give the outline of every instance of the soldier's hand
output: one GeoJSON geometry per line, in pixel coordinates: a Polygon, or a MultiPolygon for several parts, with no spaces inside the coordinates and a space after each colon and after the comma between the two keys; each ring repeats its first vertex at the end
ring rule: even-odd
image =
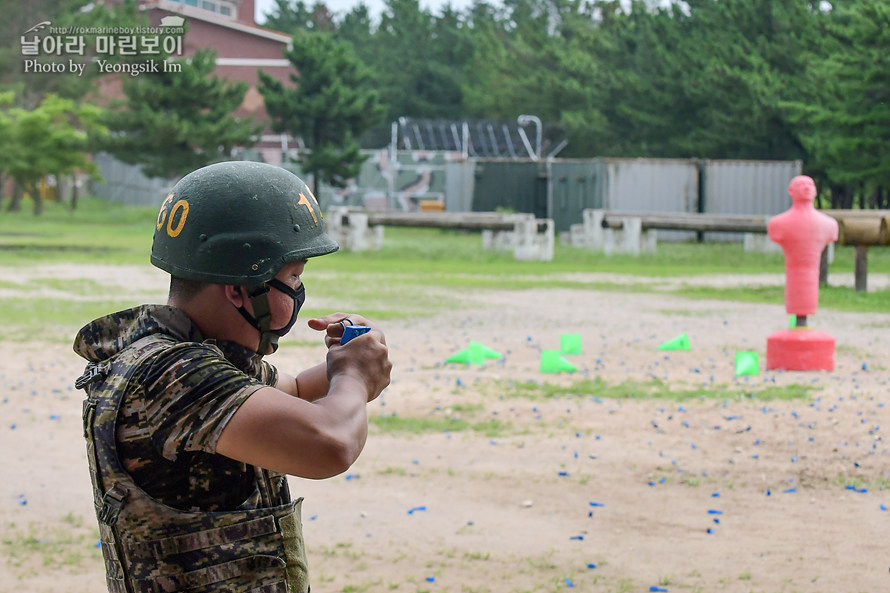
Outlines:
{"type": "Polygon", "coordinates": [[[337,313],[310,320],[308,325],[313,329],[326,332],[325,341],[328,348],[327,359],[327,375],[332,384],[338,376],[356,378],[367,390],[367,401],[372,401],[389,385],[392,365],[388,358],[388,351],[384,334],[377,325],[360,315],[337,313]],[[370,331],[354,338],[345,345],[339,345],[345,323],[340,322],[347,319],[351,320],[353,324],[371,327],[370,331]]]}
{"type": "Polygon", "coordinates": [[[325,339],[325,343],[328,348],[335,345],[339,345],[345,326],[352,325],[363,325],[371,328],[372,332],[377,332],[380,340],[385,344],[385,337],[381,329],[373,322],[358,314],[349,314],[337,312],[327,315],[323,317],[310,319],[308,322],[309,327],[316,330],[326,332],[325,339]]]}

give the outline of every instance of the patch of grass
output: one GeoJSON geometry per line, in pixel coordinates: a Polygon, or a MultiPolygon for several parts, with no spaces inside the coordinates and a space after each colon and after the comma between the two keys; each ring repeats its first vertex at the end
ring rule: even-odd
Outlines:
{"type": "Polygon", "coordinates": [[[83,528],[83,519],[70,513],[61,520],[61,524],[45,524],[33,522],[22,528],[13,522],[5,523],[0,538],[0,546],[9,565],[24,572],[69,569],[80,570],[87,559],[96,559],[101,557],[101,551],[96,545],[99,536],[95,530],[83,528]]]}
{"type": "Polygon", "coordinates": [[[612,399],[661,399],[677,401],[684,401],[692,399],[729,399],[734,400],[753,399],[766,401],[806,399],[810,397],[811,392],[820,388],[811,385],[791,384],[782,386],[776,385],[768,385],[757,388],[730,387],[726,385],[698,386],[691,388],[678,384],[670,384],[657,379],[646,381],[627,381],[616,384],[609,384],[598,376],[597,378],[580,380],[567,385],[545,382],[500,382],[501,390],[508,396],[532,399],[547,399],[569,397],[612,399]]]}
{"type": "Polygon", "coordinates": [[[484,410],[484,406],[481,404],[455,404],[448,407],[452,412],[459,413],[463,413],[469,415],[475,415],[480,412],[484,410]]]}
{"type": "Polygon", "coordinates": [[[881,476],[871,480],[866,480],[859,476],[854,476],[839,474],[831,481],[835,485],[847,489],[847,488],[866,489],[870,491],[881,491],[890,489],[890,479],[887,475],[881,476]]]}
{"type": "MultiPolygon", "coordinates": [[[[387,228],[383,250],[357,253],[345,251],[311,261],[306,271],[312,308],[312,295],[336,301],[339,307],[368,311],[369,316],[382,320],[424,315],[454,306],[453,290],[538,290],[562,288],[616,292],[667,292],[691,299],[711,299],[780,304],[784,301],[783,288],[750,286],[722,288],[694,286],[667,288],[658,281],[647,283],[637,278],[666,279],[709,275],[783,273],[784,257],[779,253],[746,253],[740,243],[660,243],[656,253],[604,257],[602,253],[556,244],[552,262],[517,262],[510,251],[482,251],[480,233],[437,229],[387,228]],[[587,273],[616,274],[626,281],[592,281],[587,273]]],[[[85,197],[74,212],[67,205],[48,203],[46,213],[36,218],[29,210],[17,213],[0,212],[0,265],[24,266],[36,263],[87,263],[147,265],[157,208],[137,207],[85,197]]],[[[890,312],[890,290],[856,293],[853,289],[828,286],[820,291],[820,307],[860,312],[890,312]]],[[[830,273],[853,273],[854,248],[837,247],[830,273]]],[[[890,269],[890,249],[873,249],[869,255],[871,270],[890,269]]],[[[68,284],[63,288],[85,296],[103,294],[102,287],[94,283],[68,284]]],[[[308,316],[322,311],[309,309],[308,316]]]]}
{"type": "Polygon", "coordinates": [[[121,204],[93,198],[84,198],[79,201],[78,208],[73,211],[66,205],[49,202],[43,214],[35,217],[27,208],[20,212],[0,212],[0,265],[21,266],[62,261],[78,263],[130,264],[147,262],[158,209],[121,204]]]}
{"type": "Polygon", "coordinates": [[[382,475],[392,475],[403,476],[407,475],[407,469],[400,467],[387,466],[386,468],[377,472],[377,474],[382,475]]]}
{"type": "MultiPolygon", "coordinates": [[[[851,312],[890,313],[890,289],[870,292],[856,292],[853,288],[829,286],[819,289],[819,307],[851,312]]],[[[685,285],[670,292],[679,296],[696,299],[708,299],[760,303],[774,303],[779,305],[784,303],[784,286],[746,286],[720,288],[705,286],[693,286],[685,285]]]]}
{"type": "Polygon", "coordinates": [[[411,434],[416,435],[441,432],[452,432],[471,431],[483,434],[489,437],[501,436],[509,432],[514,428],[511,424],[496,420],[490,420],[473,423],[463,419],[455,418],[416,418],[400,416],[373,416],[369,418],[369,423],[383,433],[402,434],[411,434]]]}
{"type": "Polygon", "coordinates": [[[139,303],[111,300],[107,301],[69,300],[52,298],[2,299],[3,305],[0,309],[0,340],[9,341],[26,341],[38,339],[55,341],[72,339],[75,332],[91,320],[106,314],[134,306],[139,303]]]}

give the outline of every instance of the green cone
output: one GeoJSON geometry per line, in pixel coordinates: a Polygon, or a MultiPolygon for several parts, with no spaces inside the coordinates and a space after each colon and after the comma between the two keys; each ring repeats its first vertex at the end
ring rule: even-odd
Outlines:
{"type": "Polygon", "coordinates": [[[759,366],[759,356],[757,352],[751,351],[736,351],[735,372],[735,376],[741,376],[758,375],[760,371],[759,366]]]}
{"type": "Polygon", "coordinates": [[[560,350],[542,350],[541,355],[540,372],[547,373],[573,372],[577,371],[577,367],[562,356],[560,350]]]}
{"type": "Polygon", "coordinates": [[[565,355],[568,354],[582,354],[582,348],[581,335],[577,333],[570,333],[566,334],[562,334],[560,338],[560,352],[565,355]]]}
{"type": "Polygon", "coordinates": [[[476,341],[471,341],[468,347],[454,354],[446,359],[446,363],[484,364],[487,358],[491,358],[498,359],[503,357],[500,353],[476,341]]]}
{"type": "Polygon", "coordinates": [[[658,347],[658,350],[691,350],[690,342],[687,333],[684,333],[677,337],[662,344],[658,347]]]}

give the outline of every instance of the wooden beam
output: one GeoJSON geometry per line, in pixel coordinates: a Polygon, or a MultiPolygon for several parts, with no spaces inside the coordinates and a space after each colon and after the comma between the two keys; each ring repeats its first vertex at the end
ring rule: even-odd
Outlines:
{"type": "Polygon", "coordinates": [[[890,217],[890,210],[866,210],[838,209],[822,209],[817,211],[837,219],[856,217],[874,217],[879,218],[886,217],[890,217]]]}
{"type": "Polygon", "coordinates": [[[856,216],[838,219],[838,243],[841,245],[879,245],[883,244],[882,227],[883,219],[875,217],[856,216]]]}
{"type": "Polygon", "coordinates": [[[829,250],[827,245],[821,252],[820,260],[819,283],[820,286],[827,286],[828,284],[829,273],[828,250],[829,250]]]}
{"type": "Polygon", "coordinates": [[[768,218],[761,216],[701,214],[685,213],[631,213],[606,211],[602,224],[603,228],[608,228],[619,230],[623,227],[622,218],[640,218],[643,230],[657,229],[668,230],[715,232],[766,233],[767,229],[768,218]]]}
{"type": "Polygon", "coordinates": [[[855,250],[855,288],[856,292],[867,292],[867,271],[868,245],[856,245],[855,250]]]}
{"type": "Polygon", "coordinates": [[[487,230],[502,231],[513,230],[516,223],[524,218],[531,219],[533,215],[504,214],[493,212],[402,212],[380,211],[366,211],[369,226],[391,226],[437,228],[446,228],[466,230],[487,230]]]}

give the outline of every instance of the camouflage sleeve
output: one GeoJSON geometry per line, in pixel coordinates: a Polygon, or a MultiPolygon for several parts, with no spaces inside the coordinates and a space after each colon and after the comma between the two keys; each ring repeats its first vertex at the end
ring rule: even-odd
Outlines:
{"type": "Polygon", "coordinates": [[[261,361],[263,367],[261,379],[265,385],[274,387],[277,386],[278,380],[278,371],[276,367],[265,361],[261,361]]]}
{"type": "Polygon", "coordinates": [[[215,453],[217,441],[223,429],[242,403],[251,395],[264,386],[264,381],[247,375],[227,360],[217,348],[201,343],[185,343],[166,350],[154,361],[145,381],[146,394],[144,416],[150,432],[153,445],[164,458],[174,461],[182,451],[197,451],[215,453]]]}

